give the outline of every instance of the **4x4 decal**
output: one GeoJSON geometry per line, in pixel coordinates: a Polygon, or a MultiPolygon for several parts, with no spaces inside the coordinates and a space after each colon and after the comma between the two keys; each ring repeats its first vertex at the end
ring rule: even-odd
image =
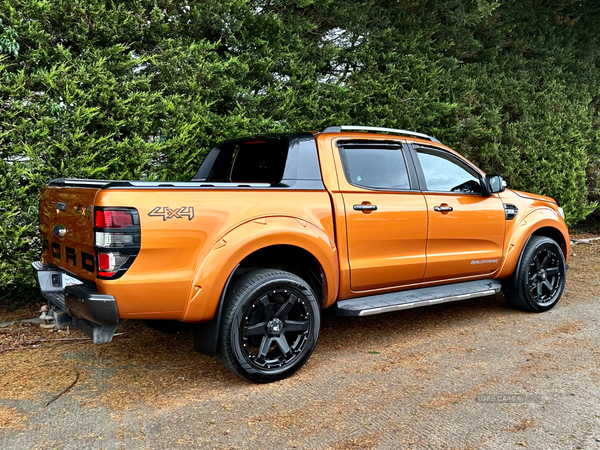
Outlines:
{"type": "Polygon", "coordinates": [[[162,217],[164,222],[165,220],[174,218],[178,219],[186,217],[190,220],[192,220],[194,216],[194,207],[187,206],[183,206],[179,208],[173,208],[156,206],[147,216],[154,217],[162,217]]]}

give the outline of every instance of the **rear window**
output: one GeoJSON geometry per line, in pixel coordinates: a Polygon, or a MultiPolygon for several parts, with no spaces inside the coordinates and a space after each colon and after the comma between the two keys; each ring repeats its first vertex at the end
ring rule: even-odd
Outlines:
{"type": "Polygon", "coordinates": [[[406,190],[410,189],[409,177],[403,151],[400,146],[384,145],[379,146],[369,145],[357,145],[347,144],[340,148],[340,153],[346,178],[350,184],[369,189],[394,190],[406,190]]]}
{"type": "Polygon", "coordinates": [[[263,140],[254,140],[226,143],[213,149],[201,166],[193,180],[194,181],[248,183],[280,183],[283,177],[288,151],[288,139],[265,139],[263,140]]]}

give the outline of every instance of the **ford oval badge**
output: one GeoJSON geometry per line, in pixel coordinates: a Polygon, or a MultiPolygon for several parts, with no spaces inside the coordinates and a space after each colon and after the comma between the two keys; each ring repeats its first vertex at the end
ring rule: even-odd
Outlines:
{"type": "Polygon", "coordinates": [[[63,225],[56,225],[53,230],[55,235],[59,237],[59,238],[63,238],[66,234],[67,230],[66,229],[63,225]]]}

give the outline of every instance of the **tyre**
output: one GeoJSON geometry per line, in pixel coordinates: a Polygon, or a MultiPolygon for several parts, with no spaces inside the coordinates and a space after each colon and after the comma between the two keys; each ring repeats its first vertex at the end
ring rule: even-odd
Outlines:
{"type": "Polygon", "coordinates": [[[236,281],[226,296],[222,320],[217,347],[217,355],[224,366],[235,374],[248,380],[261,383],[273,382],[291,376],[303,366],[311,355],[316,345],[320,327],[320,310],[315,296],[308,284],[298,276],[281,270],[269,269],[260,269],[243,275],[236,281]]]}
{"type": "Polygon", "coordinates": [[[544,312],[554,307],[561,297],[564,290],[566,279],[566,267],[565,258],[561,248],[554,240],[543,236],[532,236],[525,247],[521,257],[521,263],[506,284],[504,292],[506,298],[513,307],[530,312],[544,312]]]}

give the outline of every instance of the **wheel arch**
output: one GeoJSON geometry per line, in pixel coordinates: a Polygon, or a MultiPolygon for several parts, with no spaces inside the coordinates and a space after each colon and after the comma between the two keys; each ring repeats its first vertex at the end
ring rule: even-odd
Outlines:
{"type": "Polygon", "coordinates": [[[263,268],[280,269],[294,274],[305,280],[311,287],[318,301],[321,308],[326,307],[328,298],[327,285],[327,277],[322,265],[317,258],[306,249],[294,245],[284,244],[277,244],[264,247],[255,251],[244,258],[236,267],[232,273],[230,282],[234,282],[241,276],[251,271],[263,268]]]}
{"type": "Polygon", "coordinates": [[[202,260],[194,277],[190,297],[182,318],[183,322],[201,322],[196,331],[195,346],[198,351],[211,356],[215,354],[221,311],[228,285],[241,275],[255,268],[279,268],[296,274],[304,272],[321,277],[321,289],[317,290],[319,284],[316,279],[306,280],[314,289],[322,308],[329,306],[335,302],[339,286],[339,269],[337,251],[334,241],[325,231],[305,221],[287,217],[268,217],[248,222],[224,235],[213,247],[202,260]],[[292,264],[286,264],[282,255],[290,255],[299,259],[292,264]],[[299,268],[303,263],[305,268],[299,268]]]}
{"type": "Polygon", "coordinates": [[[559,244],[564,255],[567,260],[569,248],[567,245],[571,243],[560,230],[554,227],[550,226],[544,226],[534,231],[530,236],[544,236],[552,239],[559,244]]]}
{"type": "Polygon", "coordinates": [[[529,240],[532,236],[546,236],[556,241],[559,245],[565,257],[565,261],[568,262],[570,251],[570,243],[568,230],[564,221],[559,217],[557,213],[549,208],[541,208],[533,211],[520,219],[518,223],[515,223],[505,245],[505,256],[503,264],[499,270],[496,278],[502,279],[507,278],[517,269],[520,262],[523,251],[529,240]]]}

